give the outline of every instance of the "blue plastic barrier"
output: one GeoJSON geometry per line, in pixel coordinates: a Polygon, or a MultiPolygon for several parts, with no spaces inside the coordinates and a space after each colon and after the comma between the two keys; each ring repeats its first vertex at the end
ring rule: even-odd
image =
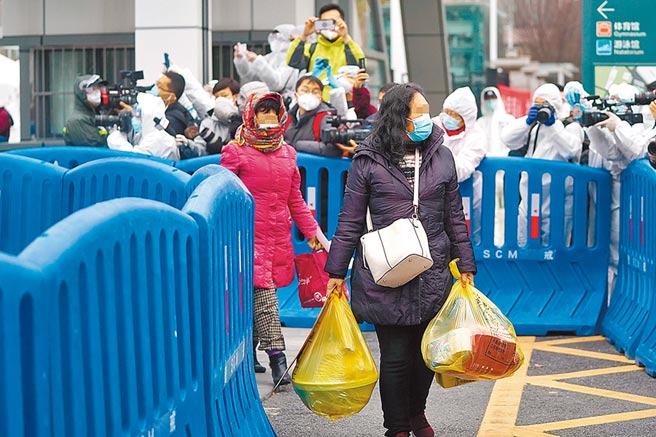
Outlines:
{"type": "Polygon", "coordinates": [[[19,156],[2,153],[0,157],[0,251],[12,254],[17,254],[30,242],[44,230],[59,220],[62,216],[61,205],[61,194],[63,177],[65,170],[45,162],[19,156]]]}
{"type": "Polygon", "coordinates": [[[28,157],[52,163],[56,163],[60,166],[69,169],[73,168],[88,162],[100,159],[115,157],[140,157],[169,165],[173,165],[175,161],[165,159],[153,156],[109,149],[102,147],[60,146],[48,146],[44,147],[17,149],[6,152],[7,153],[28,157]]]}
{"type": "Polygon", "coordinates": [[[14,257],[0,253],[0,364],[0,385],[2,392],[0,396],[0,435],[16,437],[50,437],[50,402],[48,394],[48,379],[47,375],[48,351],[46,316],[48,309],[46,302],[47,294],[44,290],[45,283],[40,272],[14,257]]]}
{"type": "Polygon", "coordinates": [[[204,374],[208,387],[206,391],[206,407],[208,414],[208,435],[213,437],[246,435],[253,436],[275,436],[261,405],[253,372],[252,338],[253,310],[253,222],[254,207],[252,198],[238,178],[227,170],[221,168],[217,175],[212,176],[201,182],[183,209],[197,221],[200,234],[202,311],[201,316],[203,323],[204,374]]]}
{"type": "Polygon", "coordinates": [[[50,342],[50,373],[52,435],[72,437],[101,436],[206,436],[202,365],[202,338],[200,326],[199,253],[198,226],[190,217],[160,202],[131,198],[108,201],[77,212],[53,226],[24,250],[18,258],[41,267],[49,295],[47,304],[50,342]]]}
{"type": "Polygon", "coordinates": [[[88,162],[66,172],[63,184],[63,210],[66,215],[92,204],[111,199],[122,197],[137,197],[155,200],[165,203],[179,209],[183,206],[187,198],[186,185],[190,179],[189,175],[171,166],[158,162],[133,156],[126,158],[112,158],[100,159],[88,162]]]}
{"type": "Polygon", "coordinates": [[[213,155],[209,155],[188,159],[175,162],[175,166],[179,169],[190,174],[192,174],[202,167],[211,164],[219,164],[221,156],[220,154],[215,154],[213,155]]]}
{"type": "MultiPolygon", "coordinates": [[[[301,188],[306,201],[329,240],[336,230],[339,213],[341,209],[347,173],[351,163],[351,159],[321,157],[316,155],[299,153],[297,162],[301,173],[303,183],[301,188]]],[[[278,290],[281,323],[289,327],[301,327],[312,328],[321,308],[302,308],[298,294],[298,283],[296,279],[288,286],[278,290]]],[[[305,239],[295,225],[292,230],[294,250],[296,255],[309,252],[310,250],[305,239]]]]}
{"type": "Polygon", "coordinates": [[[478,269],[476,285],[509,317],[519,335],[544,335],[557,332],[573,332],[579,335],[589,335],[595,333],[607,299],[607,274],[609,254],[610,176],[605,171],[567,163],[521,158],[486,158],[477,169],[482,179],[482,192],[473,196],[473,177],[460,184],[466,218],[471,220],[471,230],[480,228],[480,234],[472,236],[478,269]],[[523,246],[518,245],[518,206],[520,202],[519,184],[522,171],[528,173],[528,192],[527,243],[523,246]],[[505,206],[504,235],[503,245],[494,246],[495,225],[496,175],[500,171],[504,173],[503,201],[505,206]],[[596,186],[595,244],[588,244],[590,185],[596,186]],[[550,196],[550,225],[548,235],[543,235],[539,229],[545,218],[542,212],[547,188],[550,196]],[[568,196],[573,201],[570,233],[565,218],[565,202],[568,196]],[[480,214],[475,210],[480,198],[480,214]],[[542,181],[550,177],[550,184],[542,181]],[[567,186],[572,187],[569,196],[567,186]]]}
{"type": "MultiPolygon", "coordinates": [[[[608,310],[603,319],[601,333],[621,352],[630,358],[636,357],[636,350],[643,340],[647,339],[651,329],[656,329],[656,317],[650,318],[650,313],[654,314],[654,300],[653,295],[656,288],[656,242],[651,223],[656,213],[656,173],[645,160],[632,163],[623,173],[621,181],[620,234],[618,275],[608,310]]],[[[650,358],[641,358],[648,362],[650,358]]]]}
{"type": "Polygon", "coordinates": [[[186,197],[189,198],[200,183],[209,177],[218,174],[223,173],[225,169],[217,164],[210,164],[206,165],[195,171],[187,183],[185,189],[186,193],[186,197]]]}

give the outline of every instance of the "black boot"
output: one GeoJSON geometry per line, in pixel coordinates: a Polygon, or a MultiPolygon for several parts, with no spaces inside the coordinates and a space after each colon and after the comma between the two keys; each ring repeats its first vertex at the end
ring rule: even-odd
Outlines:
{"type": "Polygon", "coordinates": [[[255,345],[253,348],[254,365],[254,369],[255,373],[264,373],[266,372],[266,368],[260,363],[259,362],[257,358],[257,349],[255,345]]]}
{"type": "MultiPolygon", "coordinates": [[[[287,368],[286,358],[284,352],[279,353],[274,355],[269,356],[270,364],[274,385],[278,383],[278,382],[285,372],[287,368]]],[[[291,383],[291,377],[289,373],[283,377],[279,385],[285,385],[291,383]]]]}

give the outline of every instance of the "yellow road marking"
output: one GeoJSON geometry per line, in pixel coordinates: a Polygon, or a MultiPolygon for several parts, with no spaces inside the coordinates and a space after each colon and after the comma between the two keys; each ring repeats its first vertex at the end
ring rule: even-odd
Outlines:
{"type": "Polygon", "coordinates": [[[538,350],[555,353],[571,355],[617,362],[631,364],[636,362],[623,356],[619,355],[582,350],[564,347],[544,345],[543,347],[540,343],[536,343],[533,350],[538,350]]]}
{"type": "Polygon", "coordinates": [[[604,415],[583,418],[556,422],[538,424],[526,426],[519,426],[515,429],[522,432],[516,432],[516,435],[526,436],[530,435],[524,433],[524,430],[537,431],[537,432],[552,431],[566,429],[626,421],[656,417],[656,409],[644,410],[604,415]]]}
{"type": "Polygon", "coordinates": [[[583,337],[569,338],[553,340],[542,341],[536,342],[536,346],[547,345],[557,345],[572,344],[592,342],[599,341],[606,341],[605,337],[601,336],[589,336],[587,337],[583,337]]]}
{"type": "Polygon", "coordinates": [[[652,406],[656,406],[656,398],[637,395],[615,391],[584,386],[564,382],[554,381],[545,381],[539,380],[535,382],[529,379],[529,384],[545,387],[558,389],[585,394],[598,396],[625,401],[634,402],[652,406]]]}
{"type": "Polygon", "coordinates": [[[524,363],[512,377],[499,380],[495,383],[478,435],[486,437],[506,437],[511,436],[515,427],[516,418],[518,414],[523,389],[526,383],[526,377],[529,363],[530,363],[535,337],[521,337],[519,340],[521,348],[524,354],[524,363]]]}
{"type": "Polygon", "coordinates": [[[495,383],[478,435],[480,437],[558,437],[547,432],[558,430],[656,417],[656,409],[642,410],[545,423],[522,426],[515,425],[525,384],[533,385],[631,402],[652,406],[656,406],[656,397],[649,397],[616,391],[578,385],[558,380],[615,374],[642,370],[634,365],[634,361],[622,356],[563,347],[561,345],[600,341],[605,341],[604,337],[597,336],[539,342],[535,342],[535,337],[520,337],[519,341],[525,356],[524,364],[513,377],[499,380],[495,383]],[[528,367],[534,350],[570,355],[616,362],[630,365],[554,374],[534,376],[527,376],[528,367]]]}
{"type": "Polygon", "coordinates": [[[566,379],[607,375],[618,373],[641,371],[642,369],[634,365],[629,365],[625,366],[618,366],[605,368],[580,371],[557,374],[553,374],[534,376],[528,377],[528,383],[536,383],[534,382],[544,380],[548,381],[566,379]]]}

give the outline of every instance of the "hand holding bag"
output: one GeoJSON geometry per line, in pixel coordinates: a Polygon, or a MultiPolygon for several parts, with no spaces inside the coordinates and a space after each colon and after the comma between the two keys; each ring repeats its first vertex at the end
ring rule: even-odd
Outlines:
{"type": "Polygon", "coordinates": [[[414,212],[412,217],[399,219],[388,226],[374,231],[369,208],[367,210],[367,233],[361,237],[362,248],[365,267],[370,270],[374,280],[377,285],[395,288],[405,284],[432,266],[433,262],[430,253],[427,235],[418,217],[419,195],[419,151],[416,147],[415,154],[414,192],[413,200],[414,212]]]}

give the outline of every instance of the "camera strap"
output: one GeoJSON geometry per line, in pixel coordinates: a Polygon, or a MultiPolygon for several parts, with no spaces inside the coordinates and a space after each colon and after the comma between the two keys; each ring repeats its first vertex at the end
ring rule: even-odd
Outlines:
{"type": "Polygon", "coordinates": [[[526,151],[524,155],[524,156],[531,157],[535,151],[535,149],[537,145],[537,141],[541,124],[536,122],[534,122],[531,127],[529,131],[527,142],[525,146],[526,147],[526,151]],[[532,148],[530,144],[531,140],[531,133],[532,135],[534,128],[535,130],[535,135],[533,143],[533,144],[532,148]],[[535,128],[537,124],[537,129],[535,129],[535,128]]]}

